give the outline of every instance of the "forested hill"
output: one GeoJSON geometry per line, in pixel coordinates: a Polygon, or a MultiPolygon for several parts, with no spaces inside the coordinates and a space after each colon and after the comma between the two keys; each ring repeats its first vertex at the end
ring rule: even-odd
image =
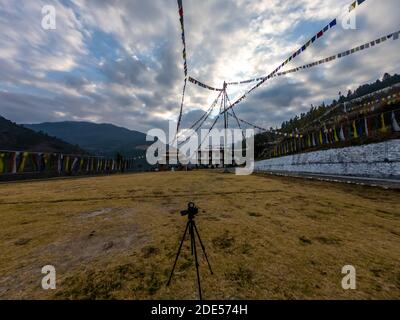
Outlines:
{"type": "Polygon", "coordinates": [[[348,102],[354,99],[356,99],[369,94],[400,83],[400,75],[396,74],[392,76],[386,73],[381,80],[379,78],[375,83],[366,84],[359,86],[353,93],[350,89],[347,93],[345,97],[342,92],[339,92],[338,99],[333,100],[331,104],[327,105],[323,103],[319,106],[312,106],[308,112],[297,115],[293,118],[287,121],[283,122],[281,128],[284,133],[291,133],[296,131],[296,129],[300,129],[314,120],[318,118],[324,114],[328,109],[338,104],[348,102]]]}
{"type": "MultiPolygon", "coordinates": [[[[373,83],[361,85],[353,92],[349,90],[345,96],[341,91],[338,95],[338,99],[333,100],[331,104],[327,105],[323,103],[317,107],[312,105],[309,111],[296,116],[282,123],[280,130],[283,133],[289,134],[294,133],[298,130],[300,130],[317,119],[326,114],[329,109],[339,104],[348,102],[354,99],[356,99],[375,92],[392,86],[396,84],[400,84],[400,75],[396,74],[392,75],[385,73],[382,79],[379,79],[373,83]]],[[[265,132],[255,136],[255,147],[257,156],[270,144],[276,142],[276,135],[272,132],[265,132]]]]}
{"type": "Polygon", "coordinates": [[[100,124],[88,122],[80,122],[68,121],[66,122],[59,122],[35,124],[24,124],[23,126],[36,131],[41,131],[53,136],[57,137],[71,144],[77,144],[86,150],[93,154],[104,156],[114,156],[117,152],[128,157],[132,156],[143,155],[146,149],[149,144],[146,140],[146,134],[110,124],[100,124]]]}
{"type": "Polygon", "coordinates": [[[32,130],[16,124],[0,116],[0,150],[20,151],[43,152],[51,152],[69,154],[86,154],[88,153],[79,147],[80,146],[70,144],[60,139],[48,135],[41,132],[36,132],[32,130]]]}

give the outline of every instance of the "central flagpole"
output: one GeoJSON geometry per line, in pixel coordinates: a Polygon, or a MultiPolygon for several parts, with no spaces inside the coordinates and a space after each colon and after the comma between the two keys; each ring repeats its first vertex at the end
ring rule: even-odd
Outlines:
{"type": "Polygon", "coordinates": [[[228,171],[226,163],[227,159],[226,160],[227,152],[227,137],[228,123],[227,104],[227,94],[226,90],[227,86],[226,82],[224,82],[223,87],[223,97],[224,117],[224,151],[223,155],[224,167],[224,172],[227,173],[228,171]]]}

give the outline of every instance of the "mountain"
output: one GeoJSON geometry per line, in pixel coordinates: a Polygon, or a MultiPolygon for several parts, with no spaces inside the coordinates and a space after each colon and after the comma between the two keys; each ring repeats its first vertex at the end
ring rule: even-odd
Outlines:
{"type": "Polygon", "coordinates": [[[87,122],[69,122],[44,123],[38,124],[23,124],[24,127],[37,131],[41,131],[61,139],[69,143],[76,144],[93,154],[107,156],[114,156],[118,152],[125,156],[130,156],[143,155],[149,143],[145,141],[147,136],[143,133],[116,126],[111,124],[99,124],[87,122]]]}
{"type": "Polygon", "coordinates": [[[36,132],[32,130],[16,124],[0,116],[0,150],[43,152],[53,152],[71,154],[86,154],[88,153],[76,145],[72,145],[55,137],[51,137],[46,134],[40,132],[36,132]]]}

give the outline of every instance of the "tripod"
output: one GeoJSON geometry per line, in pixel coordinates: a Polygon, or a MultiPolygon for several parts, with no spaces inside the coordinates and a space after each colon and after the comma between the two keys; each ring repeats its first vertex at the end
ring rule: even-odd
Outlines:
{"type": "Polygon", "coordinates": [[[189,203],[188,211],[182,211],[181,214],[184,215],[188,214],[188,220],[184,234],[178,250],[174,264],[167,285],[168,286],[170,285],[173,274],[176,267],[177,262],[181,252],[182,247],[186,237],[186,234],[189,232],[191,244],[191,251],[192,257],[194,254],[197,276],[198,287],[200,300],[202,300],[202,295],[200,278],[198,258],[197,254],[196,241],[196,236],[197,236],[211,273],[213,276],[213,272],[207,256],[205,248],[200,236],[196,225],[194,220],[194,216],[197,212],[197,208],[195,207],[193,203],[189,203]]]}

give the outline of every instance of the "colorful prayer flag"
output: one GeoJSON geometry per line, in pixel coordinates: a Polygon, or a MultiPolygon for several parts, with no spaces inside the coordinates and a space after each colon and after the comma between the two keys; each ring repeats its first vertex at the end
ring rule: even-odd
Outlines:
{"type": "Polygon", "coordinates": [[[395,114],[392,110],[391,116],[392,122],[393,131],[394,130],[396,132],[400,132],[400,127],[396,119],[395,114]]]}
{"type": "Polygon", "coordinates": [[[383,133],[386,133],[388,131],[385,123],[384,113],[382,113],[381,116],[381,127],[380,131],[383,133]]]}

